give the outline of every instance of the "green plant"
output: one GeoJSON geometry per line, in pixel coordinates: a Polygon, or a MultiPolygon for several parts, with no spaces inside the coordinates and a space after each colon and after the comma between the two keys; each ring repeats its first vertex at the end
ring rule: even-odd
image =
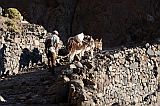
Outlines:
{"type": "Polygon", "coordinates": [[[7,11],[8,17],[11,19],[16,19],[21,20],[21,13],[15,8],[8,8],[7,11]]]}

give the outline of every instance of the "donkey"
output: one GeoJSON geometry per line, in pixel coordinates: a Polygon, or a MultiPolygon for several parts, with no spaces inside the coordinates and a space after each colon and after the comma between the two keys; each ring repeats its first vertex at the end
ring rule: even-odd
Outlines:
{"type": "Polygon", "coordinates": [[[68,39],[67,48],[67,49],[69,53],[68,56],[69,54],[69,60],[70,64],[74,59],[74,56],[77,54],[79,54],[80,59],[83,55],[84,57],[84,52],[86,51],[90,51],[91,52],[91,56],[93,59],[93,51],[95,46],[93,38],[90,36],[85,36],[83,41],[80,43],[76,40],[76,37],[71,37],[68,39]]]}
{"type": "Polygon", "coordinates": [[[84,52],[90,52],[91,54],[91,58],[93,58],[93,54],[95,47],[95,42],[93,38],[91,38],[93,37],[89,35],[85,35],[84,40],[84,42],[88,43],[87,44],[85,49],[83,50],[82,55],[84,55],[84,52]]]}
{"type": "Polygon", "coordinates": [[[103,42],[102,44],[102,39],[96,39],[94,43],[95,43],[95,50],[97,51],[101,50],[99,51],[102,51],[102,46],[103,42]]]}

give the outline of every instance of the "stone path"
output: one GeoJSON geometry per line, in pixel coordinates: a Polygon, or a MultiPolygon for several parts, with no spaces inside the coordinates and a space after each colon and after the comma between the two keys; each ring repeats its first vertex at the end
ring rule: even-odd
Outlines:
{"type": "Polygon", "coordinates": [[[10,77],[3,79],[1,79],[0,84],[0,96],[7,102],[0,102],[0,105],[7,106],[13,106],[13,104],[21,106],[26,105],[33,104],[42,105],[46,105],[44,106],[50,105],[54,106],[53,103],[56,106],[67,106],[65,96],[66,96],[64,92],[59,92],[64,89],[63,81],[61,80],[56,79],[51,73],[44,69],[38,69],[40,70],[34,69],[33,69],[29,71],[31,72],[24,72],[18,75],[10,77]]]}

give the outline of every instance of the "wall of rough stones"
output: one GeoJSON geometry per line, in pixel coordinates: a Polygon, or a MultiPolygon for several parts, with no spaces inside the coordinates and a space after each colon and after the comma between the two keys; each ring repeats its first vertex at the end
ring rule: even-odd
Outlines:
{"type": "Polygon", "coordinates": [[[3,60],[1,61],[0,62],[0,69],[1,75],[6,74],[7,74],[11,75],[16,74],[23,69],[27,68],[31,68],[32,66],[32,63],[34,63],[33,65],[38,64],[40,64],[46,60],[44,52],[44,40],[45,36],[43,36],[44,34],[44,28],[40,26],[36,25],[27,24],[22,27],[24,28],[21,34],[8,32],[1,31],[0,34],[0,60],[3,60]]]}
{"type": "MultiPolygon", "coordinates": [[[[159,74],[160,72],[160,46],[158,43],[153,45],[147,44],[146,45],[132,48],[122,48],[121,50],[105,51],[99,53],[95,53],[95,58],[91,59],[87,56],[83,57],[83,60],[77,61],[72,64],[65,66],[59,70],[57,69],[58,72],[62,71],[63,77],[65,82],[69,84],[68,102],[74,105],[87,106],[114,106],[118,105],[123,106],[127,105],[146,106],[146,105],[155,106],[157,103],[158,83],[160,84],[159,74]]],[[[43,27],[35,25],[25,25],[22,34],[18,34],[7,32],[0,32],[0,70],[1,74],[17,74],[20,70],[20,65],[22,69],[29,67],[31,62],[38,63],[37,61],[42,60],[43,63],[46,59],[44,52],[44,31],[43,27]]]]}
{"type": "Polygon", "coordinates": [[[70,65],[67,70],[71,70],[68,72],[72,73],[63,78],[68,82],[70,86],[69,97],[69,102],[72,104],[82,106],[129,106],[133,105],[138,106],[158,106],[157,100],[158,95],[157,94],[158,84],[160,69],[160,45],[157,44],[153,45],[147,44],[143,47],[128,48],[124,48],[121,50],[115,50],[96,54],[94,60],[85,59],[80,62],[76,62],[70,65]]]}

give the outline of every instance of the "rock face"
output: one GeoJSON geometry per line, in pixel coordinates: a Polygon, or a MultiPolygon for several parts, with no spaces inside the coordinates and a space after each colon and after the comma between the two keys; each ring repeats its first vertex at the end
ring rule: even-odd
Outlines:
{"type": "Polygon", "coordinates": [[[0,31],[0,36],[1,34],[0,41],[0,60],[3,60],[1,61],[0,62],[0,75],[11,75],[19,73],[19,71],[23,70],[24,69],[31,68],[32,66],[41,64],[46,61],[46,57],[44,51],[44,45],[45,37],[47,36],[43,36],[45,30],[44,29],[42,26],[40,26],[33,24],[27,24],[23,26],[23,30],[21,34],[14,33],[2,31],[0,31]]]}
{"type": "Polygon", "coordinates": [[[31,22],[42,24],[49,31],[53,31],[53,29],[57,29],[63,37],[63,41],[66,41],[68,37],[79,33],[83,31],[85,34],[89,34],[95,37],[102,37],[103,39],[104,47],[109,47],[118,46],[127,42],[140,42],[158,36],[159,30],[158,31],[159,23],[160,9],[158,8],[160,4],[159,0],[140,0],[142,1],[137,0],[131,1],[133,0],[103,0],[99,1],[95,0],[53,0],[31,0],[33,1],[27,0],[0,0],[0,6],[5,7],[3,8],[10,7],[14,7],[18,8],[25,17],[31,22]]]}
{"type": "MultiPolygon", "coordinates": [[[[107,106],[122,105],[120,106],[131,105],[144,106],[149,105],[153,106],[158,105],[159,100],[160,77],[159,79],[160,67],[160,47],[157,43],[153,45],[147,44],[145,46],[132,48],[122,48],[122,50],[105,51],[101,53],[96,53],[94,59],[90,60],[89,58],[83,60],[61,68],[59,67],[56,68],[57,72],[62,72],[59,77],[62,81],[61,86],[66,85],[68,89],[65,93],[68,91],[68,97],[66,101],[70,104],[82,106],[107,106]]],[[[100,1],[96,0],[34,0],[28,0],[0,0],[0,4],[3,8],[12,7],[17,7],[30,22],[41,24],[49,31],[56,29],[60,32],[64,41],[66,41],[68,37],[74,35],[83,31],[85,34],[89,34],[95,37],[103,37],[103,42],[105,47],[117,46],[123,44],[126,42],[133,42],[146,40],[152,38],[159,37],[159,22],[160,12],[159,8],[160,2],[157,0],[103,0],[100,1]]],[[[45,61],[44,48],[44,39],[41,35],[41,30],[39,33],[39,26],[29,26],[30,28],[22,36],[8,32],[0,33],[0,55],[0,74],[17,74],[21,68],[28,68],[29,66],[30,59],[38,59],[38,61],[45,61]]],[[[54,91],[60,90],[56,85],[52,86],[53,82],[43,80],[43,73],[36,75],[42,77],[42,84],[40,79],[35,81],[41,85],[41,87],[35,91],[32,85],[36,85],[36,83],[30,83],[32,80],[26,83],[20,82],[25,85],[20,89],[25,89],[22,96],[18,96],[18,103],[26,103],[26,99],[31,104],[38,103],[36,104],[58,103],[64,100],[61,94],[61,90],[56,96],[54,91]],[[38,100],[39,96],[36,91],[40,91],[42,99],[44,97],[43,92],[44,85],[49,82],[50,86],[44,86],[47,90],[46,95],[51,95],[54,97],[46,97],[46,99],[38,100]],[[27,94],[23,96],[30,89],[34,91],[35,95],[27,94]],[[27,83],[31,84],[29,88],[26,89],[27,83]]],[[[15,90],[17,86],[14,83],[10,86],[5,85],[7,81],[3,81],[0,85],[4,85],[0,89],[3,98],[9,102],[8,100],[13,101],[13,104],[17,103],[15,94],[21,94],[18,89],[13,97],[12,89],[13,85],[15,90]],[[6,87],[8,87],[8,92],[6,93],[6,87]]],[[[52,75],[50,80],[53,81],[52,75]]],[[[48,74],[44,77],[47,78],[48,74]]]]}
{"type": "MultiPolygon", "coordinates": [[[[30,77],[30,72],[26,78],[31,79],[35,81],[28,81],[29,85],[30,85],[29,90],[20,93],[24,86],[16,86],[14,82],[18,85],[18,83],[24,83],[15,78],[11,79],[11,83],[9,83],[4,78],[0,84],[0,85],[4,85],[0,89],[4,89],[0,93],[9,104],[14,104],[18,102],[23,104],[26,103],[35,104],[33,103],[42,104],[52,104],[64,102],[68,104],[72,104],[74,106],[111,106],[118,105],[122,106],[135,105],[139,106],[140,105],[144,106],[149,105],[154,106],[158,103],[158,99],[160,80],[159,76],[160,70],[160,44],[150,44],[148,43],[142,46],[138,46],[131,48],[122,47],[122,48],[118,50],[94,52],[94,57],[92,60],[89,55],[85,55],[81,61],[76,61],[70,64],[66,61],[65,57],[60,58],[59,62],[61,62],[60,66],[57,66],[55,69],[56,78],[49,74],[44,74],[46,70],[42,73],[39,73],[39,69],[37,75],[33,74],[31,78],[30,77]],[[14,95],[11,99],[10,97],[13,93],[10,87],[15,88],[14,95]],[[42,90],[38,87],[36,87],[40,85],[43,89],[44,84],[47,91],[42,90]],[[45,77],[50,79],[46,81],[40,81],[45,77]],[[52,78],[54,78],[60,82],[53,82],[52,78]],[[33,84],[37,90],[36,94],[35,94],[33,84]],[[33,79],[38,76],[40,79],[33,79]],[[44,100],[43,97],[44,95],[47,95],[44,100]],[[51,85],[48,88],[48,82],[51,85]],[[60,84],[60,88],[56,86],[60,84]],[[7,88],[7,95],[5,92],[7,88]],[[23,94],[27,92],[31,93],[23,94]],[[23,95],[16,95],[21,94],[23,95]]],[[[32,65],[41,63],[46,60],[44,52],[44,33],[45,31],[43,27],[38,25],[32,24],[28,24],[23,27],[22,35],[19,34],[1,31],[0,44],[0,69],[1,75],[6,74],[4,75],[10,74],[10,75],[19,73],[23,69],[28,69],[31,61],[32,65]]]]}
{"type": "Polygon", "coordinates": [[[5,80],[1,80],[0,83],[1,84],[0,91],[1,95],[0,96],[0,104],[1,106],[18,105],[33,105],[33,104],[38,105],[42,104],[45,105],[64,106],[69,106],[71,105],[67,105],[67,85],[65,85],[63,80],[59,80],[54,77],[53,76],[51,73],[46,70],[40,69],[41,70],[35,69],[31,69],[33,70],[26,70],[31,72],[23,74],[20,74],[13,78],[13,76],[8,79],[7,77],[5,80]]]}
{"type": "Polygon", "coordinates": [[[95,58],[92,60],[85,59],[80,62],[83,66],[83,67],[75,69],[75,68],[69,70],[73,70],[71,75],[68,75],[68,78],[70,78],[69,85],[70,83],[69,98],[69,103],[80,106],[113,106],[117,105],[124,106],[136,105],[137,106],[154,105],[158,105],[157,101],[158,99],[158,95],[157,91],[159,77],[159,71],[158,67],[160,67],[160,56],[154,53],[160,50],[159,48],[158,50],[159,45],[149,45],[149,43],[147,47],[141,47],[131,48],[119,50],[112,50],[114,51],[100,53],[95,55],[95,58]],[[149,48],[153,53],[148,52],[149,48]]]}

